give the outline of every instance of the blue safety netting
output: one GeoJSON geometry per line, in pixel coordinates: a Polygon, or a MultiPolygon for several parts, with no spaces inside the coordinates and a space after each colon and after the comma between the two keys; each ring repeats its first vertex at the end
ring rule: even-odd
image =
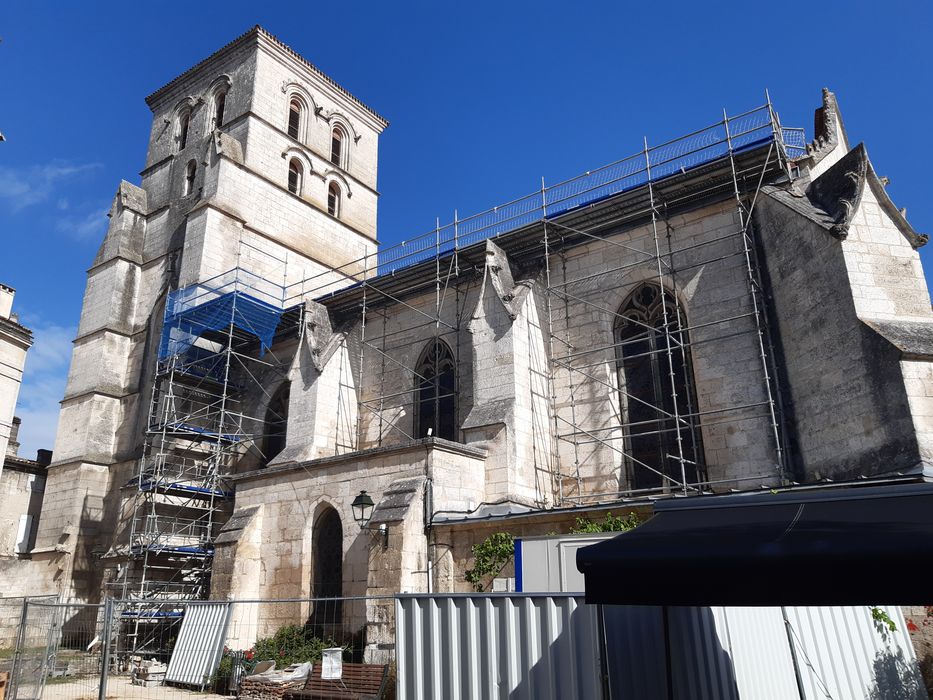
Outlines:
{"type": "MultiPolygon", "coordinates": [[[[219,331],[232,325],[257,337],[260,342],[260,355],[269,349],[283,312],[280,308],[240,291],[227,292],[196,305],[181,304],[177,303],[188,293],[187,289],[180,289],[169,294],[159,353],[160,360],[188,352],[199,337],[210,331],[219,331]],[[172,309],[180,308],[178,312],[172,314],[172,309]]],[[[196,353],[204,349],[195,347],[196,353]]]]}

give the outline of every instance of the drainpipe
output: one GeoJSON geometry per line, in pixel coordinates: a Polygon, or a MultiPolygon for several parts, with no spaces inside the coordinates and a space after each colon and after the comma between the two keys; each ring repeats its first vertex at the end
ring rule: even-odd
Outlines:
{"type": "Polygon", "coordinates": [[[432,525],[433,511],[433,480],[430,467],[431,457],[431,448],[426,444],[425,475],[426,481],[425,486],[423,506],[424,512],[424,525],[426,540],[426,554],[427,590],[428,594],[433,594],[434,590],[433,577],[433,558],[434,548],[432,543],[433,533],[432,525]]]}

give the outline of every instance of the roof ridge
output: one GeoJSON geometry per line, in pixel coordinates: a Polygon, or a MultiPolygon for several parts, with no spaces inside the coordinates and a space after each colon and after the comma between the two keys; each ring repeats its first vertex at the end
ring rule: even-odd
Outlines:
{"type": "Polygon", "coordinates": [[[160,95],[174,86],[209,62],[217,56],[254,35],[261,35],[273,42],[280,48],[307,67],[342,94],[347,97],[382,122],[387,126],[388,120],[354,95],[315,65],[284,42],[257,23],[248,30],[224,45],[159,88],[148,95],[145,99],[149,106],[160,95]]]}

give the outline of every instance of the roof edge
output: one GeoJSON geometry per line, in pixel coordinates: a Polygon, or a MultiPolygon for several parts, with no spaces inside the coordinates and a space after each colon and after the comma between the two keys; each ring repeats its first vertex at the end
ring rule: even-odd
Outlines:
{"type": "Polygon", "coordinates": [[[232,40],[148,95],[145,100],[150,108],[169,91],[191,75],[219,57],[244,45],[253,40],[263,39],[267,40],[309,69],[344,96],[348,98],[382,124],[384,129],[390,122],[355,96],[316,66],[281,40],[257,23],[244,33],[232,40]]]}

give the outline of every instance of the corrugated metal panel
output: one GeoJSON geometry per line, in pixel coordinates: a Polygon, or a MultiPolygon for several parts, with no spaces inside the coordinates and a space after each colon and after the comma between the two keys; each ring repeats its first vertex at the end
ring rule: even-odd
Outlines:
{"type": "Polygon", "coordinates": [[[724,649],[728,651],[733,677],[740,697],[780,700],[799,696],[792,658],[780,607],[723,607],[711,609],[718,623],[719,639],[724,649]]]}
{"type": "Polygon", "coordinates": [[[487,698],[551,700],[601,697],[598,645],[598,622],[595,606],[584,606],[582,596],[513,594],[509,595],[463,595],[399,596],[396,603],[396,641],[398,696],[407,700],[442,698],[453,700],[487,698]]]}
{"type": "Polygon", "coordinates": [[[213,603],[191,603],[186,606],[185,613],[166,673],[166,682],[202,687],[216,668],[222,655],[230,608],[230,604],[225,602],[213,603]]]}
{"type": "Polygon", "coordinates": [[[728,643],[723,641],[719,630],[725,631],[727,623],[721,608],[673,608],[669,608],[669,628],[675,698],[694,698],[698,700],[737,700],[738,692],[734,670],[728,650],[728,643]]]}
{"type": "Polygon", "coordinates": [[[927,694],[919,677],[914,650],[900,608],[895,606],[880,606],[896,624],[896,632],[882,632],[873,621],[868,606],[850,607],[788,607],[787,614],[803,683],[806,700],[824,700],[828,697],[858,700],[886,697],[895,697],[907,700],[927,700],[927,694]]]}
{"type": "Polygon", "coordinates": [[[645,606],[604,606],[607,655],[612,697],[645,700],[668,700],[662,608],[645,606]]]}

